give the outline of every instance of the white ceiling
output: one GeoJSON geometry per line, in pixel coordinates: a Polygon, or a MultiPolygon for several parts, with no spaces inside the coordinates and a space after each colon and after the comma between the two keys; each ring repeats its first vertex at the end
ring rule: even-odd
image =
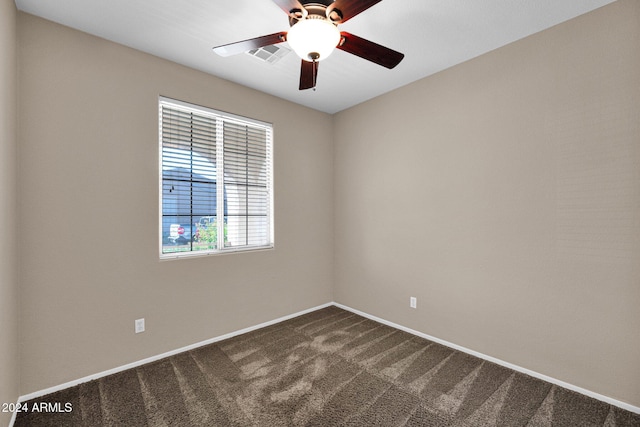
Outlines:
{"type": "Polygon", "coordinates": [[[272,0],[16,0],[17,9],[190,67],[324,112],[334,113],[467,60],[605,5],[616,0],[424,0],[418,1],[384,0],[343,24],[339,28],[406,54],[404,60],[395,68],[390,70],[338,50],[319,64],[317,90],[298,91],[300,60],[292,51],[273,65],[246,54],[223,58],[212,52],[212,47],[289,29],[287,16],[272,0]]]}

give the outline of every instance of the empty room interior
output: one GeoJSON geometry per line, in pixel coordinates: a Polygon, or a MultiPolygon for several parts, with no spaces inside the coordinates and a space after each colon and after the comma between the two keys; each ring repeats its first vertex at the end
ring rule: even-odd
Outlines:
{"type": "Polygon", "coordinates": [[[35,410],[28,402],[95,384],[102,422],[91,424],[84,395],[43,407],[39,416],[74,416],[74,425],[119,425],[109,412],[108,379],[132,371],[137,379],[141,425],[322,425],[321,419],[328,425],[574,425],[581,419],[603,426],[640,425],[640,2],[636,0],[542,1],[429,1],[415,7],[399,0],[310,2],[260,0],[195,2],[131,2],[0,0],[0,309],[0,426],[14,425],[35,410]],[[231,162],[227,127],[247,118],[244,129],[265,129],[265,217],[255,221],[267,240],[237,248],[235,232],[250,233],[233,212],[243,201],[233,173],[211,166],[218,179],[212,211],[189,220],[167,219],[167,200],[163,110],[202,110],[225,122],[216,135],[220,159],[231,162]],[[272,63],[246,53],[224,56],[211,48],[291,28],[326,7],[327,22],[343,31],[339,46],[326,60],[300,59],[281,35],[272,44],[284,48],[272,63]],[[189,400],[198,393],[177,375],[183,414],[166,415],[147,366],[168,366],[171,372],[185,373],[188,355],[199,366],[216,402],[189,400]],[[391,68],[362,52],[354,34],[399,52],[391,68]],[[541,383],[538,404],[517,404],[517,384],[526,377],[541,383]],[[344,413],[329,406],[347,401],[345,389],[357,386],[372,393],[368,401],[344,413]],[[206,377],[222,363],[207,362],[210,347],[237,371],[238,379],[206,377]],[[204,403],[241,408],[227,422],[215,422],[204,403]],[[469,369],[445,387],[447,365],[458,357],[469,369]],[[408,371],[438,348],[442,357],[409,380],[408,371]],[[351,376],[325,390],[331,366],[343,367],[351,376]],[[262,359],[237,351],[253,337],[263,344],[262,359]],[[315,381],[282,373],[299,365],[302,373],[315,369],[315,381]],[[208,223],[224,216],[224,230],[210,238],[208,223]],[[298,356],[273,357],[287,342],[298,356]],[[220,397],[224,380],[239,397],[220,397]],[[281,409],[286,396],[295,396],[295,410],[281,409]],[[491,392],[474,391],[481,380],[495,385],[491,392]],[[305,11],[287,14],[288,4],[301,5],[305,11]],[[321,326],[345,326],[323,336],[321,326]],[[385,402],[395,409],[374,415],[385,402]],[[296,336],[277,341],[285,329],[296,336]]]}

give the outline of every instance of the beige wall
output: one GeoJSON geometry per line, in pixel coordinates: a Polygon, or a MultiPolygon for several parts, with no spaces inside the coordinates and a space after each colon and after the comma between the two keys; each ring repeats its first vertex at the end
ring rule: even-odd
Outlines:
{"type": "MultiPolygon", "coordinates": [[[[0,0],[0,228],[2,235],[0,244],[0,403],[9,403],[17,401],[19,390],[18,327],[18,313],[19,301],[18,296],[16,231],[17,225],[16,194],[16,97],[16,71],[17,67],[16,48],[16,10],[13,0],[0,0]]],[[[7,425],[12,414],[0,412],[0,425],[7,425]]]]}
{"type": "Polygon", "coordinates": [[[517,42],[338,114],[335,118],[335,301],[445,340],[640,407],[640,189],[640,1],[621,0],[606,7],[517,42]],[[418,309],[409,309],[409,296],[418,297],[418,309]]]}
{"type": "Polygon", "coordinates": [[[30,393],[332,301],[332,117],[26,14],[19,14],[19,156],[22,299],[21,326],[22,394],[30,393]],[[158,252],[158,94],[273,123],[274,127],[276,250],[160,262],[158,252]],[[147,332],[134,335],[134,318],[145,317],[147,332]],[[317,123],[312,134],[306,134],[304,123],[317,123]]]}

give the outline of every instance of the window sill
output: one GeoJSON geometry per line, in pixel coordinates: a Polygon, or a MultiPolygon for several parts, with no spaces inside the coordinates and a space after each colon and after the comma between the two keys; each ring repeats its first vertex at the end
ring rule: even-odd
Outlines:
{"type": "Polygon", "coordinates": [[[169,261],[183,259],[201,258],[215,256],[236,254],[243,253],[269,251],[274,249],[274,244],[269,246],[250,247],[231,249],[220,251],[199,251],[191,252],[161,253],[159,260],[162,261],[169,261]]]}

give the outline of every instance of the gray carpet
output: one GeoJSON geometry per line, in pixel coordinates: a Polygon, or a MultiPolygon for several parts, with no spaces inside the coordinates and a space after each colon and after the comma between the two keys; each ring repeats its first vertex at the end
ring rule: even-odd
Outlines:
{"type": "Polygon", "coordinates": [[[55,393],[27,403],[28,409],[40,401],[50,404],[71,404],[71,412],[22,412],[17,418],[16,427],[61,426],[315,426],[319,427],[342,426],[430,426],[607,426],[640,426],[640,416],[607,404],[378,323],[332,306],[268,327],[55,393]]]}

